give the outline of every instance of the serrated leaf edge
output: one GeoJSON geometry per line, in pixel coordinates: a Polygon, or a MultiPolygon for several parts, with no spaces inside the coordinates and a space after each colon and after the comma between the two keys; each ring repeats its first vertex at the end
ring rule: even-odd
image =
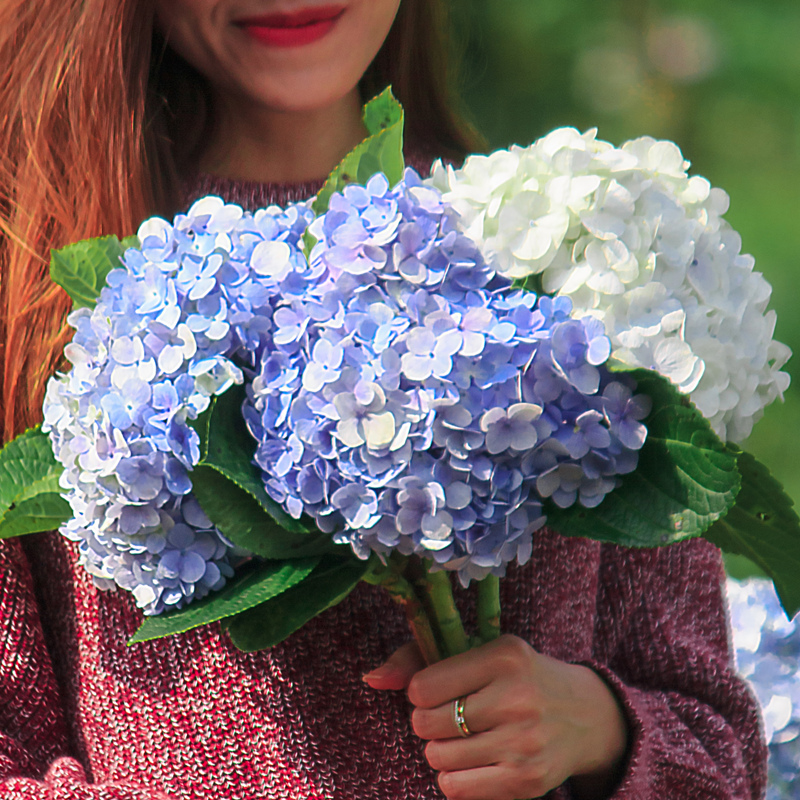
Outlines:
{"type": "MultiPolygon", "coordinates": [[[[60,254],[64,251],[94,242],[111,243],[115,241],[121,251],[117,255],[117,261],[130,246],[125,246],[125,241],[129,239],[138,239],[134,236],[125,238],[121,240],[114,234],[104,236],[92,237],[52,250],[51,255],[49,273],[52,281],[61,287],[73,301],[73,309],[83,307],[91,307],[98,297],[102,287],[93,286],[86,282],[84,278],[77,273],[70,272],[71,283],[77,286],[79,294],[76,294],[74,286],[70,288],[55,277],[53,267],[55,258],[67,259],[60,254]]],[[[108,271],[118,268],[121,264],[114,264],[113,259],[109,259],[111,265],[108,271]]]]}
{"type": "MultiPolygon", "coordinates": [[[[710,423],[689,398],[685,395],[666,378],[656,371],[640,367],[631,367],[624,369],[613,369],[609,371],[630,373],[638,371],[645,373],[644,377],[636,381],[636,392],[651,396],[641,385],[643,381],[653,381],[666,391],[671,387],[679,397],[681,402],[654,409],[645,420],[645,424],[655,415],[670,412],[690,415],[693,422],[702,421],[704,427],[694,432],[702,434],[708,433],[712,439],[714,447],[710,447],[667,437],[651,437],[648,427],[648,438],[644,446],[651,444],[666,447],[670,446],[693,450],[702,449],[729,456],[732,460],[733,468],[724,472],[734,472],[736,480],[730,491],[732,494],[731,501],[724,512],[713,512],[709,515],[702,515],[691,509],[686,509],[696,518],[710,518],[708,525],[683,537],[690,538],[703,535],[712,525],[721,520],[733,509],[742,486],[742,477],[738,465],[738,454],[728,445],[720,440],[711,427],[710,423]]],[[[674,530],[656,523],[636,505],[615,490],[608,497],[614,495],[614,499],[640,516],[650,521],[653,527],[674,535],[674,530]]],[[[675,502],[679,502],[640,472],[638,466],[633,475],[675,502]]],[[[629,535],[622,541],[603,536],[597,539],[627,546],[646,547],[655,545],[629,544],[633,539],[629,535]]],[[[678,463],[673,463],[673,467],[691,479],[692,483],[698,484],[678,463]]],[[[713,494],[724,495],[729,492],[715,492],[713,494]]],[[[565,535],[585,535],[583,534],[570,534],[564,529],[565,535]]],[[[602,513],[602,502],[598,509],[598,513],[602,513]]],[[[603,520],[605,524],[613,527],[612,523],[603,520]]],[[[627,476],[622,475],[623,482],[627,476]]],[[[558,523],[554,529],[558,530],[558,523]]]]}
{"type": "MultiPolygon", "coordinates": [[[[398,127],[402,130],[404,128],[405,112],[403,108],[392,91],[391,86],[387,88],[370,100],[365,106],[377,101],[385,95],[389,95],[397,104],[400,110],[400,117],[396,122],[369,135],[344,156],[331,172],[312,203],[312,208],[316,214],[322,214],[327,208],[330,196],[338,190],[332,186],[338,179],[346,161],[358,150],[367,149],[377,140],[388,135],[398,127]],[[323,208],[319,202],[320,196],[325,196],[326,191],[328,194],[323,208]]],[[[366,122],[366,113],[364,117],[366,122]]]]}
{"type": "MultiPolygon", "coordinates": [[[[0,523],[10,508],[20,501],[29,499],[39,494],[61,493],[59,485],[57,491],[30,491],[38,486],[44,486],[55,480],[57,485],[63,468],[54,457],[52,466],[57,470],[57,474],[50,472],[31,483],[18,486],[8,469],[8,473],[12,482],[12,488],[17,489],[17,493],[13,495],[8,503],[0,499],[0,523]]],[[[15,460],[21,462],[25,460],[13,456],[14,451],[25,446],[28,441],[49,440],[48,435],[41,430],[41,424],[27,429],[5,445],[0,451],[0,467],[8,467],[15,460]]],[[[52,457],[52,449],[48,450],[52,457]]]]}
{"type": "Polygon", "coordinates": [[[241,484],[237,479],[232,476],[225,470],[216,465],[206,462],[200,462],[192,469],[196,469],[200,466],[213,470],[235,485],[258,503],[259,507],[280,527],[281,527],[289,533],[303,536],[314,532],[313,530],[295,531],[284,528],[280,521],[274,517],[272,513],[260,498],[249,489],[241,484]]]}
{"type": "MultiPolygon", "coordinates": [[[[127,643],[128,646],[149,641],[153,641],[170,636],[182,634],[197,628],[237,616],[277,597],[290,589],[300,585],[304,581],[309,578],[318,565],[322,557],[308,557],[301,560],[316,560],[316,562],[304,576],[297,581],[287,586],[279,592],[271,597],[260,601],[246,608],[224,614],[212,620],[195,624],[190,624],[186,627],[164,634],[153,635],[142,638],[138,638],[150,619],[159,619],[158,615],[147,617],[127,643]]],[[[285,559],[286,563],[292,559],[285,559]]],[[[187,610],[192,606],[186,606],[187,610]]]]}
{"type": "MultiPolygon", "coordinates": [[[[353,584],[349,589],[343,591],[330,600],[325,606],[321,608],[312,616],[292,629],[284,638],[266,645],[257,648],[249,649],[241,647],[237,642],[234,634],[231,633],[230,627],[227,627],[228,634],[231,640],[236,647],[243,652],[258,652],[262,650],[276,645],[283,641],[310,621],[331,608],[339,604],[354,591],[356,587],[361,581],[369,568],[370,560],[368,559],[364,561],[364,570],[361,575],[353,584]]],[[[322,560],[322,558],[312,572],[307,575],[305,580],[314,577],[314,570],[318,569],[322,560]]],[[[276,595],[275,598],[270,598],[264,602],[265,605],[281,595],[276,595]]],[[[250,611],[263,604],[257,604],[246,611],[250,611]]],[[[300,585],[303,582],[299,582],[293,588],[300,585]]],[[[345,566],[346,562],[340,565],[345,566]]]]}
{"type": "Polygon", "coordinates": [[[21,501],[20,505],[9,509],[0,521],[0,540],[46,531],[55,530],[72,516],[71,510],[64,515],[54,515],[50,513],[44,513],[32,514],[24,509],[24,504],[50,495],[54,498],[59,498],[67,502],[60,494],[54,492],[39,494],[21,501]],[[8,528],[15,524],[24,524],[25,520],[29,520],[26,526],[33,529],[12,533],[4,532],[4,528],[8,528]]]}
{"type": "Polygon", "coordinates": [[[33,499],[38,496],[49,494],[56,494],[66,501],[65,497],[58,482],[58,476],[51,475],[32,483],[23,488],[4,509],[0,505],[0,526],[1,526],[7,514],[22,502],[33,499]]]}
{"type": "MultiPolygon", "coordinates": [[[[334,169],[324,183],[313,203],[312,208],[316,214],[321,214],[326,210],[331,196],[340,190],[335,188],[334,184],[338,181],[340,174],[340,169],[343,173],[343,165],[351,156],[355,149],[344,157],[334,169]],[[318,203],[318,199],[327,193],[325,208],[318,203]]],[[[385,137],[396,128],[403,125],[402,120],[374,134],[367,137],[356,147],[360,149],[363,147],[367,147],[376,140],[385,137]]]]}

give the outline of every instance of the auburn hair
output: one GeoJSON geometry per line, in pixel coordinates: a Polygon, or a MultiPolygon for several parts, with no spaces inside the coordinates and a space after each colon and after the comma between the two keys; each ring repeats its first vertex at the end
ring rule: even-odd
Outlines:
{"type": "MultiPolygon", "coordinates": [[[[0,5],[0,396],[0,442],[39,422],[46,381],[61,364],[63,348],[71,334],[65,320],[72,301],[49,278],[50,251],[85,238],[111,234],[130,235],[147,215],[176,213],[182,177],[192,170],[214,118],[206,81],[154,31],[154,0],[1,0],[0,5]]],[[[360,83],[365,98],[391,84],[406,109],[406,141],[419,152],[457,160],[481,145],[476,133],[465,124],[451,101],[445,0],[403,0],[387,40],[360,83]]]]}

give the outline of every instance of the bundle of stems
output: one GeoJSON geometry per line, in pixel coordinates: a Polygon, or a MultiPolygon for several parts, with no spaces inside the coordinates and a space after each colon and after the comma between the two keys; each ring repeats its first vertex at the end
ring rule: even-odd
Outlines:
{"type": "Polygon", "coordinates": [[[468,636],[454,600],[449,572],[432,569],[433,563],[416,555],[406,556],[393,552],[384,563],[378,562],[364,579],[373,584],[382,586],[404,610],[412,633],[427,664],[431,664],[497,638],[500,634],[500,612],[499,579],[491,574],[478,582],[477,607],[477,628],[475,636],[468,636]]]}

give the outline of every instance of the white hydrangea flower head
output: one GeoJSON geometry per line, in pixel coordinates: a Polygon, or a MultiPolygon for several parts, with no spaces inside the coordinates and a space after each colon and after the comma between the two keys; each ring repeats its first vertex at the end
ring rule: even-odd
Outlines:
{"type": "Polygon", "coordinates": [[[516,280],[539,274],[543,291],[570,297],[577,315],[591,315],[602,321],[611,340],[615,358],[631,366],[658,370],[692,399],[721,438],[741,443],[749,434],[765,407],[789,387],[789,375],[781,370],[791,354],[789,348],[773,339],[776,313],[766,310],[772,289],[761,273],[754,271],[754,258],[741,252],[741,238],[723,218],[730,202],[726,193],[699,176],[688,176],[689,164],[674,143],[642,137],[617,148],[596,138],[596,132],[561,128],[525,148],[516,146],[487,155],[469,156],[460,170],[437,162],[429,180],[459,212],[466,233],[476,241],[501,274],[516,280]]]}

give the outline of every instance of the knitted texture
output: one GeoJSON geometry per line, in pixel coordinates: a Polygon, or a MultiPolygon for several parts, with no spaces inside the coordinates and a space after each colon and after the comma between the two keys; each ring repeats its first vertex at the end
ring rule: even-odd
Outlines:
{"type": "MultiPolygon", "coordinates": [[[[423,743],[413,735],[405,694],[370,690],[360,679],[410,638],[403,614],[380,588],[364,585],[275,648],[256,654],[239,653],[215,624],[168,639],[126,646],[142,619],[130,594],[98,591],[77,561],[76,546],[54,533],[0,544],[0,797],[4,800],[384,800],[441,798],[433,773],[424,760],[423,743]]],[[[526,567],[512,567],[502,584],[503,629],[524,638],[537,650],[558,659],[591,667],[606,681],[622,705],[631,731],[624,775],[611,800],[754,800],[765,796],[766,749],[755,697],[734,671],[723,589],[724,574],[718,549],[700,539],[656,550],[634,550],[558,535],[546,529],[535,533],[533,555],[526,567]]],[[[278,186],[199,177],[187,193],[187,201],[211,192],[251,209],[274,202],[282,204],[317,191],[318,183],[278,186]]],[[[475,591],[455,589],[467,625],[474,620],[475,591]]],[[[567,786],[546,795],[553,800],[570,800],[567,786]]]]}

